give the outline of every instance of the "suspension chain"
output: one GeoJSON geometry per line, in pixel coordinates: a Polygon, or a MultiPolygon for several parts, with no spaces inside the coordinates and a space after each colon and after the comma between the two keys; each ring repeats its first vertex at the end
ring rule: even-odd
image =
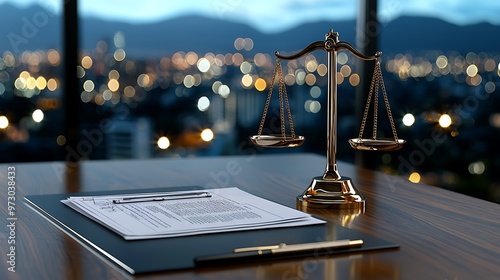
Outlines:
{"type": "Polygon", "coordinates": [[[376,83],[374,86],[374,102],[373,121],[373,126],[372,137],[373,139],[377,139],[378,116],[378,102],[379,88],[381,77],[379,74],[379,70],[378,72],[377,69],[379,64],[377,59],[377,61],[375,68],[374,74],[376,77],[376,83]]]}
{"type": "MultiPolygon", "coordinates": [[[[288,120],[292,139],[295,139],[295,134],[293,122],[290,107],[283,76],[281,67],[280,65],[280,70],[279,83],[284,96],[287,113],[288,120]]],[[[285,130],[284,121],[282,117],[282,132],[284,138],[285,130]]]]}
{"type": "Polygon", "coordinates": [[[389,103],[384,82],[383,80],[381,68],[380,61],[377,59],[368,95],[360,130],[357,138],[362,139],[367,119],[372,97],[372,95],[375,95],[374,99],[373,130],[373,140],[377,139],[378,113],[378,90],[379,86],[381,87],[384,101],[386,108],[392,131],[395,141],[398,141],[397,131],[396,130],[389,103]]]}
{"type": "Polygon", "coordinates": [[[277,64],[278,78],[278,83],[279,103],[279,109],[280,119],[281,131],[281,135],[285,140],[286,134],[285,129],[286,131],[284,115],[283,92],[284,91],[282,87],[282,73],[281,64],[277,64]]]}
{"type": "Polygon", "coordinates": [[[375,86],[378,87],[378,77],[374,72],[371,83],[367,100],[366,104],[359,133],[358,138],[361,139],[363,138],[364,129],[365,127],[368,115],[372,97],[375,86]]]}
{"type": "Polygon", "coordinates": [[[270,102],[275,81],[276,74],[278,70],[278,67],[281,68],[281,64],[278,58],[277,57],[276,62],[275,70],[274,70],[271,82],[268,92],[268,94],[265,105],[258,131],[258,132],[259,137],[262,133],[265,121],[269,107],[270,102]]]}
{"type": "Polygon", "coordinates": [[[271,100],[273,88],[277,77],[278,81],[278,93],[280,113],[280,129],[281,135],[285,140],[286,136],[286,129],[284,112],[284,108],[286,105],[286,112],[288,119],[292,139],[295,139],[295,134],[291,112],[287,93],[283,75],[281,63],[279,58],[276,58],[276,63],[268,93],[264,109],[258,131],[259,137],[262,133],[271,100]]]}
{"type": "Polygon", "coordinates": [[[388,99],[384,82],[382,78],[382,74],[380,64],[380,63],[377,59],[377,66],[380,78],[380,84],[382,91],[386,108],[387,112],[394,138],[397,143],[398,139],[396,128],[392,115],[388,99]]]}

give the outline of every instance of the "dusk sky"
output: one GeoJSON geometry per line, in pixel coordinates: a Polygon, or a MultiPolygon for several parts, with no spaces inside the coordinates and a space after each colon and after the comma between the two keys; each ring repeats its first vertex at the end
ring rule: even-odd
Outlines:
{"type": "MultiPolygon", "coordinates": [[[[113,20],[119,20],[136,23],[156,21],[186,15],[201,15],[219,19],[235,21],[247,24],[263,32],[269,33],[282,31],[306,22],[322,20],[330,20],[334,21],[350,19],[354,19],[357,13],[358,1],[354,0],[229,0],[192,0],[186,1],[156,0],[79,0],[80,13],[84,16],[93,16],[113,20]]],[[[382,22],[391,20],[403,15],[411,15],[436,17],[460,25],[481,22],[487,22],[500,25],[500,1],[482,0],[379,0],[379,17],[382,22]]],[[[34,3],[38,3],[55,12],[60,12],[63,0],[0,0],[0,4],[7,2],[20,6],[25,6],[34,3]]]]}

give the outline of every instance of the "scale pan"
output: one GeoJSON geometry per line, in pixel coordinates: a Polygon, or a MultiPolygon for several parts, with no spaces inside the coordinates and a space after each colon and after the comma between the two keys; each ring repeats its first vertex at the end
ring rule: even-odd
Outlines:
{"type": "Polygon", "coordinates": [[[302,145],[306,138],[302,136],[295,136],[293,139],[292,136],[287,136],[283,137],[282,135],[255,135],[250,137],[250,139],[254,145],[263,147],[272,148],[293,148],[302,145]]]}
{"type": "Polygon", "coordinates": [[[367,150],[384,151],[388,151],[401,149],[406,141],[402,139],[365,139],[355,138],[349,140],[350,145],[357,150],[367,150]]]}

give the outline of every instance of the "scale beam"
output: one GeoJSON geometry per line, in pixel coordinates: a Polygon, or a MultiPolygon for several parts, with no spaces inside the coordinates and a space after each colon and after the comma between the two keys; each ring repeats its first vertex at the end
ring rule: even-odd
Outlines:
{"type": "Polygon", "coordinates": [[[315,50],[324,49],[325,49],[325,42],[323,41],[319,41],[312,43],[299,52],[295,54],[291,55],[288,56],[279,54],[279,52],[277,51],[275,52],[275,56],[281,59],[288,60],[293,60],[301,57],[315,50]]]}
{"type": "Polygon", "coordinates": [[[289,55],[283,55],[276,51],[275,56],[281,59],[287,60],[291,60],[299,58],[313,51],[317,50],[322,49],[326,51],[338,51],[344,49],[348,51],[354,55],[358,58],[362,60],[375,60],[382,56],[382,52],[377,52],[372,56],[368,56],[363,54],[358,51],[355,47],[348,43],[343,41],[334,41],[338,39],[338,33],[334,33],[332,29],[329,34],[326,35],[327,39],[324,41],[317,41],[309,45],[302,50],[295,54],[289,55]],[[331,36],[331,38],[327,37],[331,36]]]}

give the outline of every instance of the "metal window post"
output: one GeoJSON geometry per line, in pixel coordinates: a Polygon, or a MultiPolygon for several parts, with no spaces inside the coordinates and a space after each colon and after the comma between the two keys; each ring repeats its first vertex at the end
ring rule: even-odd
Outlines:
{"type": "Polygon", "coordinates": [[[79,133],[80,120],[79,115],[80,111],[79,94],[79,80],[77,76],[78,54],[78,25],[77,0],[63,0],[63,63],[64,67],[63,80],[63,109],[64,135],[66,139],[66,143],[63,150],[63,159],[70,161],[78,161],[80,157],[75,157],[73,152],[71,157],[68,151],[78,151],[79,133]]]}

